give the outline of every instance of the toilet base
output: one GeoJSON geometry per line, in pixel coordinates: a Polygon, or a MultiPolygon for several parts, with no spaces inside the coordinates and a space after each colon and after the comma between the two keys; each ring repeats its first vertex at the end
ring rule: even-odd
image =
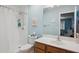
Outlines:
{"type": "Polygon", "coordinates": [[[24,45],[18,48],[17,53],[30,53],[34,51],[33,46],[34,45],[29,44],[25,44],[27,45],[24,45]]]}
{"type": "Polygon", "coordinates": [[[34,48],[33,47],[27,50],[21,50],[17,53],[33,53],[34,52],[34,48]]]}

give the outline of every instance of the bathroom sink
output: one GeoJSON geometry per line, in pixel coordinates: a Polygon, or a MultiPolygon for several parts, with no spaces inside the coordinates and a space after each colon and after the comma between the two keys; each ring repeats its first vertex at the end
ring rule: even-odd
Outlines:
{"type": "Polygon", "coordinates": [[[41,37],[42,41],[49,42],[47,43],[55,44],[60,45],[58,44],[63,44],[63,43],[60,39],[60,42],[58,39],[54,38],[42,37],[42,39],[41,37]]]}
{"type": "Polygon", "coordinates": [[[51,44],[60,45],[65,46],[63,45],[67,46],[71,46],[72,44],[76,44],[72,42],[67,40],[63,40],[61,39],[59,40],[55,38],[43,37],[41,38],[38,40],[39,42],[40,40],[41,39],[42,42],[46,42],[51,44]]]}
{"type": "Polygon", "coordinates": [[[56,41],[58,39],[46,37],[41,37],[43,38],[39,38],[41,39],[49,42],[50,41],[56,41]]]}
{"type": "Polygon", "coordinates": [[[62,45],[63,43],[63,42],[58,40],[53,40],[49,42],[53,44],[62,45]]]}

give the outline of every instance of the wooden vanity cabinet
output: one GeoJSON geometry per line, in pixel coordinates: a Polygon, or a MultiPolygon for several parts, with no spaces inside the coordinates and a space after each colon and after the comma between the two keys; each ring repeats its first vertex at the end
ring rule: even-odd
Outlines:
{"type": "Polygon", "coordinates": [[[37,53],[72,53],[74,52],[70,51],[56,47],[45,44],[37,42],[35,42],[34,48],[34,52],[37,53]]]}
{"type": "Polygon", "coordinates": [[[33,49],[36,50],[33,52],[38,53],[45,53],[45,51],[38,48],[33,49]]]}
{"type": "Polygon", "coordinates": [[[35,42],[34,48],[34,52],[37,53],[45,53],[45,52],[46,48],[45,50],[46,46],[46,45],[42,43],[35,42]]]}

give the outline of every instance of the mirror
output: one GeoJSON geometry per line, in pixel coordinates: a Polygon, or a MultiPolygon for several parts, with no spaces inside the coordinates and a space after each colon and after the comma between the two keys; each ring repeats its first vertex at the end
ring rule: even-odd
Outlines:
{"type": "Polygon", "coordinates": [[[63,36],[70,37],[74,37],[74,12],[67,12],[69,13],[64,13],[60,14],[60,35],[63,36]]]}
{"type": "Polygon", "coordinates": [[[44,34],[47,34],[59,36],[60,35],[61,36],[70,37],[74,38],[74,9],[75,11],[74,5],[55,5],[52,7],[43,8],[43,28],[44,34]]]}
{"type": "Polygon", "coordinates": [[[43,9],[43,30],[44,32],[43,33],[47,35],[56,35],[57,36],[59,32],[59,25],[58,27],[59,23],[58,18],[59,15],[56,13],[58,13],[57,6],[52,5],[51,7],[50,5],[44,8],[43,9]]]}

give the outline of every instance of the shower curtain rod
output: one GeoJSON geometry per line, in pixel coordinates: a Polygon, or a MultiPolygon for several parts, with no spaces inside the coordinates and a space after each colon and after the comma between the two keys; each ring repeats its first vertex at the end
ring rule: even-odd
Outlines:
{"type": "Polygon", "coordinates": [[[0,5],[0,7],[7,8],[9,10],[10,10],[21,13],[26,15],[28,13],[26,12],[21,12],[23,11],[20,12],[16,10],[14,10],[14,9],[4,5],[0,5]]]}
{"type": "Polygon", "coordinates": [[[11,10],[17,12],[19,11],[15,10],[14,9],[4,5],[0,5],[0,7],[7,8],[9,10],[11,10]]]}

